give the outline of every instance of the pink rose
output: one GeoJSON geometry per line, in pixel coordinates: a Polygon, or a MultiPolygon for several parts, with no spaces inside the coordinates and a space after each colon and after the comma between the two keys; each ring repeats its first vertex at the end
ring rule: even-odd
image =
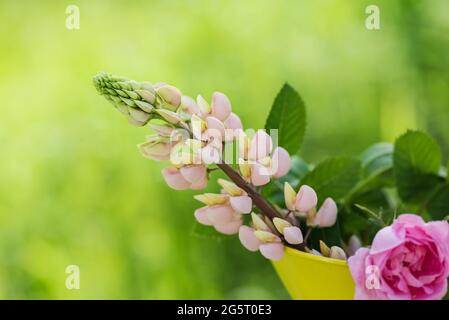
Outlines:
{"type": "Polygon", "coordinates": [[[370,248],[360,248],[348,261],[351,273],[356,285],[355,294],[355,299],[442,299],[447,291],[447,278],[449,274],[449,224],[445,221],[438,221],[426,223],[419,216],[412,214],[403,214],[396,219],[393,224],[380,230],[376,235],[370,248]]]}

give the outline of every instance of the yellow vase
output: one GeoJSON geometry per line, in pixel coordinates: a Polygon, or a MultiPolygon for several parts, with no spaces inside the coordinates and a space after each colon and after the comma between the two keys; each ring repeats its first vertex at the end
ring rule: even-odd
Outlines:
{"type": "Polygon", "coordinates": [[[279,261],[273,262],[275,268],[284,285],[292,298],[310,300],[314,299],[321,300],[338,300],[353,299],[354,293],[354,283],[351,276],[347,262],[345,261],[318,256],[306,253],[287,247],[283,258],[279,261]]]}

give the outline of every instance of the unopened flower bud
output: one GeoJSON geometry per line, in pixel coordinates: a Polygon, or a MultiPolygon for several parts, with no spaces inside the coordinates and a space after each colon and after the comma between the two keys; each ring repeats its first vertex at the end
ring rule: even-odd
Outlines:
{"type": "Polygon", "coordinates": [[[277,261],[281,259],[283,257],[284,253],[284,245],[281,243],[265,243],[260,245],[259,249],[262,255],[266,258],[270,260],[277,261]]]}
{"type": "Polygon", "coordinates": [[[287,242],[291,244],[299,244],[303,243],[303,236],[300,228],[299,228],[295,226],[292,226],[284,228],[284,237],[287,242]]]}
{"type": "Polygon", "coordinates": [[[174,111],[178,108],[181,102],[181,93],[179,89],[173,86],[169,85],[162,85],[156,89],[157,94],[169,105],[165,106],[170,110],[174,111]]]}
{"type": "Polygon", "coordinates": [[[296,197],[295,204],[296,210],[300,212],[306,212],[310,210],[316,206],[318,201],[316,192],[309,186],[307,185],[302,185],[300,188],[298,193],[296,197]]]}
{"type": "Polygon", "coordinates": [[[337,246],[332,246],[330,249],[329,257],[332,258],[341,260],[345,260],[347,259],[346,254],[343,249],[337,246]]]}
{"type": "Polygon", "coordinates": [[[320,246],[320,250],[323,256],[328,257],[330,256],[330,249],[324,242],[320,240],[319,242],[320,246]]]}
{"type": "Polygon", "coordinates": [[[362,247],[362,243],[361,241],[356,235],[352,235],[349,240],[348,247],[348,252],[349,256],[350,256],[354,255],[356,251],[362,247]]]}
{"type": "Polygon", "coordinates": [[[239,169],[242,176],[245,181],[249,182],[251,178],[251,165],[248,163],[240,163],[239,165],[239,169]]]}
{"type": "Polygon", "coordinates": [[[258,239],[264,243],[279,242],[281,242],[280,241],[279,237],[272,233],[267,231],[260,230],[256,230],[255,229],[254,234],[258,239]]]}
{"type": "Polygon", "coordinates": [[[289,183],[285,181],[284,186],[284,192],[285,204],[287,208],[288,209],[292,211],[295,210],[296,193],[289,183]]]}
{"type": "Polygon", "coordinates": [[[176,124],[182,121],[181,117],[176,113],[172,111],[164,109],[156,109],[155,111],[165,120],[170,123],[175,124],[176,124]]]}
{"type": "Polygon", "coordinates": [[[267,225],[260,216],[253,212],[251,214],[253,227],[257,230],[271,231],[267,225]]]}
{"type": "Polygon", "coordinates": [[[200,112],[202,115],[206,115],[211,113],[211,108],[207,101],[200,95],[198,95],[197,98],[197,104],[199,108],[200,112]]]}
{"type": "Polygon", "coordinates": [[[279,232],[279,233],[284,234],[284,228],[291,227],[292,225],[287,221],[283,219],[275,217],[273,220],[273,223],[276,228],[279,232]]]}
{"type": "Polygon", "coordinates": [[[241,195],[243,196],[236,196],[230,197],[229,201],[231,206],[237,213],[242,214],[246,214],[251,212],[252,208],[252,200],[249,196],[245,195],[241,195]]]}
{"type": "Polygon", "coordinates": [[[225,192],[232,196],[239,196],[243,194],[245,192],[234,183],[224,179],[218,179],[217,181],[220,186],[222,187],[225,192]]]}
{"type": "Polygon", "coordinates": [[[212,115],[222,121],[226,120],[229,116],[231,112],[231,104],[228,98],[225,94],[219,92],[215,92],[212,97],[211,110],[212,115]]]}

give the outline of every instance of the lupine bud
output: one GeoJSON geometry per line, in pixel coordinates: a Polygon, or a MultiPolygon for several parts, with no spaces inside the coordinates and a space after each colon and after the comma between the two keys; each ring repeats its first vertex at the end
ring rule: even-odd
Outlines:
{"type": "Polygon", "coordinates": [[[184,178],[185,179],[189,182],[191,183],[195,183],[204,179],[206,175],[206,167],[203,165],[188,165],[190,166],[185,166],[181,168],[180,167],[180,172],[184,178]]]}
{"type": "Polygon", "coordinates": [[[142,123],[146,123],[149,119],[150,118],[150,114],[145,112],[140,109],[130,107],[129,109],[129,113],[130,117],[137,121],[142,123]]]}
{"type": "Polygon", "coordinates": [[[288,209],[292,211],[295,210],[296,193],[289,183],[285,181],[284,186],[284,192],[285,204],[287,208],[288,209]]]}
{"type": "Polygon", "coordinates": [[[143,126],[150,120],[152,111],[154,106],[157,102],[154,98],[154,89],[150,83],[141,83],[125,78],[102,72],[97,74],[93,79],[94,84],[99,93],[100,93],[108,100],[122,113],[127,116],[130,123],[137,126],[143,126]],[[145,116],[134,111],[137,110],[141,110],[147,114],[145,116]]]}
{"type": "Polygon", "coordinates": [[[153,138],[148,141],[138,145],[138,149],[140,150],[144,157],[154,160],[160,161],[164,161],[169,160],[171,148],[169,143],[164,141],[157,136],[157,139],[153,138]]]}
{"type": "Polygon", "coordinates": [[[245,181],[249,182],[251,179],[251,165],[247,163],[240,163],[239,165],[239,169],[242,176],[245,181]]]}
{"type": "Polygon", "coordinates": [[[342,260],[346,260],[347,258],[345,253],[343,249],[337,246],[332,246],[330,250],[330,252],[329,257],[332,258],[342,260]]]}
{"type": "Polygon", "coordinates": [[[152,123],[148,125],[153,129],[153,130],[157,132],[158,135],[166,137],[171,137],[171,136],[175,129],[172,127],[165,125],[161,125],[152,123]]]}
{"type": "Polygon", "coordinates": [[[193,198],[207,205],[212,206],[210,205],[225,204],[228,200],[229,196],[224,194],[204,193],[205,194],[201,194],[193,196],[193,198]]]}
{"type": "Polygon", "coordinates": [[[328,257],[330,256],[330,249],[324,242],[320,240],[319,245],[320,243],[320,250],[323,256],[328,257]]]}
{"type": "Polygon", "coordinates": [[[273,146],[271,138],[264,130],[258,130],[254,136],[251,140],[249,148],[249,152],[248,156],[250,160],[258,160],[266,157],[270,155],[273,146]]]}
{"type": "Polygon", "coordinates": [[[181,110],[186,113],[192,115],[193,115],[199,112],[199,108],[195,101],[190,97],[186,96],[182,96],[181,99],[181,110]]]}
{"type": "Polygon", "coordinates": [[[210,114],[211,110],[211,108],[207,101],[200,95],[198,95],[197,98],[197,104],[199,108],[201,115],[206,115],[210,114]]]}
{"type": "Polygon", "coordinates": [[[273,223],[276,228],[279,232],[279,233],[284,234],[284,229],[292,226],[289,222],[283,219],[275,217],[273,220],[273,223]]]}
{"type": "Polygon", "coordinates": [[[260,218],[261,217],[253,212],[251,214],[253,227],[257,230],[259,230],[270,231],[269,226],[268,228],[267,224],[260,218]]]}
{"type": "Polygon", "coordinates": [[[201,224],[209,226],[213,225],[211,221],[209,219],[207,215],[207,212],[208,206],[200,208],[196,210],[195,209],[194,215],[197,221],[201,224]]]}
{"type": "Polygon", "coordinates": [[[306,222],[307,226],[313,227],[317,226],[316,219],[315,219],[317,212],[316,207],[315,207],[307,211],[303,217],[305,216],[306,218],[306,222]]]}
{"type": "Polygon", "coordinates": [[[303,243],[303,236],[300,228],[299,228],[295,226],[292,226],[284,228],[284,237],[287,242],[291,244],[299,244],[303,243]]]}
{"type": "Polygon", "coordinates": [[[215,205],[211,206],[208,206],[207,212],[207,216],[210,222],[211,221],[214,225],[225,224],[231,222],[234,216],[234,212],[232,208],[230,206],[226,205],[215,205]]]}
{"type": "Polygon", "coordinates": [[[279,242],[281,241],[279,237],[272,233],[267,231],[260,230],[256,230],[255,229],[254,234],[258,239],[264,243],[279,242]]]}
{"type": "Polygon", "coordinates": [[[252,209],[252,201],[250,197],[245,195],[243,196],[236,196],[232,197],[229,199],[231,207],[238,213],[243,214],[250,213],[252,209]]]}
{"type": "Polygon", "coordinates": [[[314,221],[314,225],[324,228],[325,227],[330,227],[334,225],[336,221],[337,217],[338,208],[334,200],[330,198],[327,198],[323,203],[317,213],[314,221]]]}
{"type": "Polygon", "coordinates": [[[317,195],[316,193],[310,186],[306,185],[302,185],[300,188],[295,201],[295,208],[300,212],[306,212],[313,208],[317,205],[317,195]]]}
{"type": "Polygon", "coordinates": [[[178,169],[174,168],[163,168],[161,172],[168,186],[176,190],[182,190],[187,189],[190,187],[190,183],[186,180],[184,178],[181,174],[178,169]]]}
{"type": "Polygon", "coordinates": [[[317,256],[322,256],[322,254],[318,251],[314,249],[310,250],[309,253],[310,253],[317,256]]]}
{"type": "Polygon", "coordinates": [[[191,184],[190,189],[194,190],[198,190],[203,189],[207,186],[208,180],[206,175],[204,178],[196,182],[191,184]]]}
{"type": "Polygon", "coordinates": [[[348,247],[348,251],[347,249],[349,256],[350,256],[354,255],[356,251],[362,247],[362,243],[360,239],[355,235],[352,235],[349,240],[348,247]]]}
{"type": "Polygon", "coordinates": [[[248,159],[249,147],[250,141],[248,137],[244,131],[239,131],[238,134],[238,144],[239,158],[242,159],[248,159]]]}
{"type": "Polygon", "coordinates": [[[244,225],[240,227],[239,232],[239,237],[240,241],[244,247],[250,251],[254,251],[252,252],[258,251],[260,244],[261,246],[261,242],[254,234],[254,229],[250,227],[244,225]]]}
{"type": "Polygon", "coordinates": [[[162,85],[156,89],[157,94],[167,103],[166,108],[173,111],[177,110],[181,102],[181,93],[179,89],[173,86],[169,85],[162,85]]]}
{"type": "Polygon", "coordinates": [[[270,260],[277,261],[281,259],[283,257],[284,253],[284,245],[281,243],[266,243],[260,245],[259,249],[262,255],[266,258],[270,260]]]}
{"type": "Polygon", "coordinates": [[[223,188],[225,192],[234,197],[237,196],[243,195],[244,193],[244,191],[235,184],[234,183],[224,179],[218,179],[217,181],[219,185],[223,188]]]}
{"type": "Polygon", "coordinates": [[[226,120],[230,115],[231,111],[231,104],[227,96],[222,93],[218,92],[215,92],[212,97],[211,110],[212,115],[218,119],[222,121],[226,120]]]}
{"type": "Polygon", "coordinates": [[[164,109],[156,109],[155,112],[159,114],[163,119],[170,123],[175,124],[176,124],[182,121],[181,117],[176,113],[172,111],[164,109]]]}

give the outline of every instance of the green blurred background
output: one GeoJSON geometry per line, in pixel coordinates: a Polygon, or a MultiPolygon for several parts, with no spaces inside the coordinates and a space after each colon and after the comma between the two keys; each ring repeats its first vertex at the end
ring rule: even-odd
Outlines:
{"type": "MultiPolygon", "coordinates": [[[[242,248],[235,236],[221,240],[202,237],[192,232],[194,209],[201,205],[192,199],[193,192],[174,192],[166,186],[160,174],[163,164],[145,160],[135,147],[149,133],[148,129],[131,127],[93,88],[91,78],[97,71],[107,71],[139,80],[164,81],[177,85],[185,94],[210,96],[214,90],[226,92],[246,127],[262,127],[274,96],[285,80],[298,89],[308,106],[308,130],[301,154],[307,161],[315,161],[327,155],[359,153],[370,144],[379,141],[391,141],[408,128],[422,128],[431,133],[443,147],[446,161],[449,150],[449,1],[439,1],[254,1],[129,1],[14,1],[0,0],[0,144],[0,298],[100,298],[148,298],[152,299],[173,298],[286,298],[287,294],[267,260],[242,248]],[[370,3],[380,6],[381,29],[373,32],[365,28],[365,9],[370,3]],[[79,265],[81,270],[81,290],[68,290],[65,286],[65,267],[71,264],[79,265]],[[80,30],[68,30],[65,26],[66,6],[75,3],[80,9],[80,30]]],[[[211,183],[208,190],[217,190],[217,183],[211,183]]]]}

